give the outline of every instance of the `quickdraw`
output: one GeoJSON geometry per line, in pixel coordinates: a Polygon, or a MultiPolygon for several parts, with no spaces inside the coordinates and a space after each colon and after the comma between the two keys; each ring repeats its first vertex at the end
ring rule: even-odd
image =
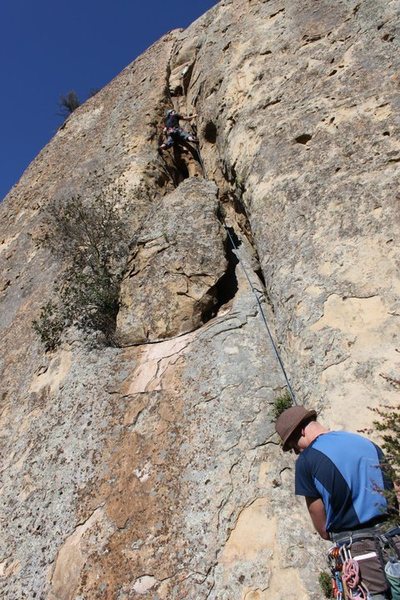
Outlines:
{"type": "Polygon", "coordinates": [[[333,596],[336,600],[345,600],[344,591],[342,579],[342,563],[339,551],[339,547],[335,545],[329,549],[328,554],[328,563],[330,568],[331,574],[331,581],[333,596]]]}
{"type": "Polygon", "coordinates": [[[340,544],[336,544],[329,549],[328,554],[328,562],[331,572],[333,597],[337,600],[367,600],[370,598],[368,588],[361,582],[358,562],[352,558],[351,549],[352,540],[348,543],[340,544]]]}

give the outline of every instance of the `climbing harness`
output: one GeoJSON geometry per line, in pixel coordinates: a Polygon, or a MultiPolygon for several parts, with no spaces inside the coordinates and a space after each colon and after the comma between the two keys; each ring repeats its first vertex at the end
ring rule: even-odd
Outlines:
{"type": "Polygon", "coordinates": [[[392,596],[392,600],[400,600],[400,526],[396,526],[386,532],[381,536],[383,540],[391,550],[391,554],[388,561],[385,566],[385,575],[390,587],[392,596]]]}
{"type": "MultiPolygon", "coordinates": [[[[376,560],[381,566],[381,576],[380,583],[384,588],[385,582],[390,588],[394,599],[399,598],[398,594],[400,580],[399,576],[390,580],[390,573],[397,568],[400,576],[400,527],[395,527],[385,532],[380,531],[381,524],[367,529],[351,532],[344,537],[340,534],[335,534],[339,537],[334,545],[328,551],[328,563],[331,573],[332,592],[335,600],[369,600],[371,596],[367,586],[362,580],[360,572],[360,561],[368,560],[376,560]],[[352,547],[355,543],[369,539],[374,540],[375,550],[368,550],[357,556],[352,556],[352,547]]],[[[374,567],[376,573],[379,566],[374,567]]]]}
{"type": "Polygon", "coordinates": [[[360,580],[359,566],[356,560],[353,559],[351,553],[351,540],[350,543],[341,545],[336,544],[329,549],[328,554],[328,562],[331,573],[331,580],[333,596],[336,600],[342,600],[346,599],[353,600],[368,600],[369,594],[367,587],[360,580]]]}
{"type": "MultiPolygon", "coordinates": [[[[193,145],[186,144],[186,142],[190,142],[190,144],[196,144],[190,140],[180,140],[178,145],[180,148],[180,152],[190,153],[194,159],[198,162],[201,168],[203,173],[203,177],[206,178],[204,166],[199,149],[193,145]]],[[[161,152],[160,153],[163,161],[166,165],[166,162],[161,152]]],[[[178,185],[173,178],[172,178],[175,186],[178,185]]],[[[169,150],[174,146],[172,146],[164,150],[169,150]]],[[[174,136],[170,132],[169,135],[174,136]]]]}
{"type": "Polygon", "coordinates": [[[224,226],[229,238],[231,245],[236,252],[237,257],[248,282],[251,289],[256,299],[260,314],[267,331],[272,347],[285,379],[287,387],[293,403],[297,404],[294,392],[291,385],[282,359],[276,345],[273,337],[264,311],[261,302],[260,297],[252,283],[250,278],[238,252],[238,249],[231,233],[225,222],[224,221],[224,226]]]}

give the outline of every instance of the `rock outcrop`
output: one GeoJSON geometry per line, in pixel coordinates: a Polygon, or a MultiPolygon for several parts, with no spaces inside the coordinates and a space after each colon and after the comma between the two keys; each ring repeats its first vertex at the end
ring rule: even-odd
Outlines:
{"type": "Polygon", "coordinates": [[[394,381],[399,379],[399,235],[397,175],[399,158],[399,5],[397,1],[223,0],[186,30],[170,32],[122,72],[115,80],[75,111],[23,175],[1,206],[0,241],[1,289],[1,525],[0,588],[2,598],[101,599],[317,600],[321,597],[317,581],[326,544],[318,540],[306,518],[302,500],[293,498],[293,459],[281,454],[271,418],[271,405],[285,383],[258,310],[257,296],[265,311],[299,401],[317,407],[329,427],[359,429],[370,427],[373,417],[368,408],[397,402],[394,381]],[[119,347],[92,347],[78,331],[67,332],[59,349],[45,353],[31,326],[44,302],[51,299],[62,264],[37,242],[47,206],[67,196],[90,197],[112,187],[117,205],[128,214],[131,251],[116,326],[119,347]],[[177,150],[160,156],[157,152],[164,109],[172,106],[186,114],[196,113],[200,153],[177,150]]]}
{"type": "Polygon", "coordinates": [[[168,194],[155,206],[135,241],[136,248],[129,262],[129,270],[121,288],[121,306],[117,321],[117,337],[123,345],[166,338],[196,329],[216,312],[219,304],[218,291],[221,286],[226,290],[230,287],[224,276],[228,266],[225,249],[226,241],[217,217],[218,207],[217,188],[214,184],[203,179],[194,178],[185,180],[175,191],[168,194]]]}

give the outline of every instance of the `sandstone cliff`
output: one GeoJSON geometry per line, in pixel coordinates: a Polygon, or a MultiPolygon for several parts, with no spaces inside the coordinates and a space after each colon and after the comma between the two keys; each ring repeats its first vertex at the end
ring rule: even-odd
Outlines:
{"type": "Polygon", "coordinates": [[[170,32],[78,110],[36,158],[1,206],[0,260],[1,268],[1,532],[0,587],[2,598],[105,599],[315,600],[321,597],[317,583],[325,546],[311,530],[301,500],[293,498],[293,459],[281,454],[271,418],[271,404],[285,383],[259,315],[257,303],[242,266],[261,297],[299,402],[316,406],[329,426],[356,430],[372,424],[367,406],[396,403],[392,380],[399,377],[399,231],[397,175],[399,159],[399,2],[395,0],[304,0],[223,0],[186,30],[170,32]],[[48,204],[77,193],[87,198],[111,184],[126,190],[116,201],[127,211],[132,243],[128,273],[121,287],[122,306],[116,323],[121,347],[93,348],[72,331],[57,350],[45,353],[31,326],[44,302],[52,297],[61,264],[36,242],[48,204]],[[184,113],[196,112],[202,165],[190,154],[162,159],[156,152],[164,109],[173,105],[184,113]],[[238,251],[231,250],[225,224],[237,241],[238,251]]]}

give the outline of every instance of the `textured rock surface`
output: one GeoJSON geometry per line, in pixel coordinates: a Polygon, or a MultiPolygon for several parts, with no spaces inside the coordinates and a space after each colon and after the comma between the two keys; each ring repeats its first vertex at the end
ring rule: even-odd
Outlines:
{"type": "MultiPolygon", "coordinates": [[[[196,83],[188,96],[202,116],[209,116],[217,130],[217,152],[202,153],[209,172],[215,169],[214,153],[243,192],[242,199],[246,207],[275,313],[282,345],[289,350],[286,359],[301,397],[324,405],[331,425],[346,426],[346,403],[378,405],[396,393],[379,374],[394,375],[398,370],[398,250],[395,243],[399,232],[398,195],[395,183],[400,156],[399,135],[399,2],[303,2],[279,2],[251,3],[234,3],[236,11],[230,11],[230,5],[221,6],[220,18],[211,19],[207,34],[208,44],[217,44],[212,54],[224,53],[224,61],[210,61],[206,43],[199,52],[192,76],[196,83]],[[243,36],[243,19],[247,19],[248,39],[243,36]],[[225,26],[229,31],[229,43],[221,38],[225,26]]],[[[358,411],[353,426],[365,426],[370,420],[370,414],[358,411]]]]}
{"type": "Polygon", "coordinates": [[[280,600],[319,600],[317,577],[325,545],[312,533],[301,499],[293,499],[293,460],[279,451],[269,409],[283,383],[246,276],[227,246],[220,215],[240,239],[238,253],[255,288],[259,291],[300,401],[318,406],[330,427],[368,427],[373,419],[366,406],[395,403],[395,390],[390,381],[399,378],[399,235],[397,173],[399,158],[399,2],[382,0],[342,1],[224,0],[185,31],[171,32],[74,113],[24,174],[1,207],[0,236],[1,297],[1,520],[0,591],[3,598],[90,599],[147,599],[280,600]],[[128,209],[132,240],[129,275],[123,283],[117,329],[125,347],[92,350],[72,331],[57,351],[45,354],[30,326],[44,301],[50,298],[60,265],[35,243],[47,204],[71,194],[92,195],[113,187],[117,204],[128,209]],[[204,170],[191,154],[157,155],[158,133],[164,109],[172,104],[184,113],[198,112],[197,127],[204,170]]]}
{"type": "Polygon", "coordinates": [[[117,335],[124,345],[141,341],[159,339],[193,330],[203,323],[206,314],[212,313],[217,301],[213,289],[224,274],[227,267],[224,239],[217,216],[218,205],[216,185],[203,179],[192,178],[185,181],[175,191],[168,194],[155,206],[135,242],[136,246],[129,264],[129,272],[122,286],[121,295],[121,309],[118,316],[117,335]]]}

